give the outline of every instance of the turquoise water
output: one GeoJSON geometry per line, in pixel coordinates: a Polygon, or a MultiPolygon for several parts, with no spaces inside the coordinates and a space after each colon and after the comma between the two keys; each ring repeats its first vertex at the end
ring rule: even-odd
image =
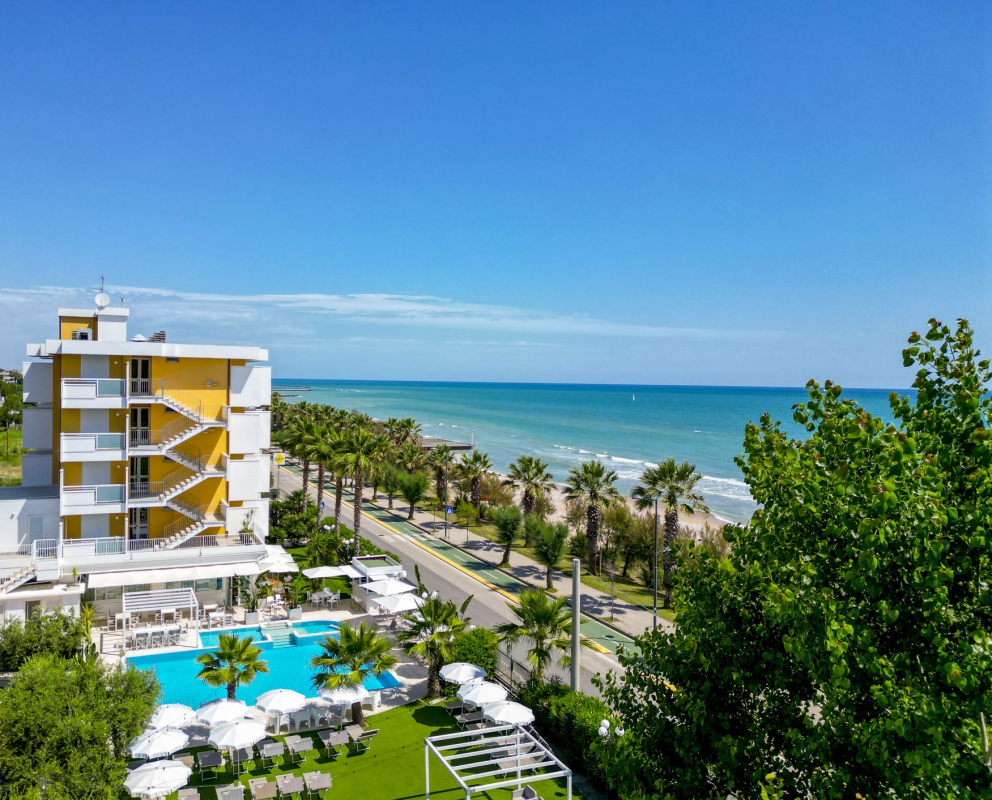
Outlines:
{"type": "MultiPolygon", "coordinates": [[[[473,430],[476,447],[488,453],[498,471],[505,472],[508,463],[524,452],[546,460],[559,483],[565,479],[569,469],[588,459],[599,458],[618,473],[620,488],[629,493],[646,466],[669,457],[693,462],[705,477],[699,485],[713,512],[728,519],[747,520],[756,507],[732,459],[741,454],[744,426],[766,412],[784,423],[789,434],[800,438],[805,432],[791,421],[791,406],[806,399],[804,389],[778,388],[510,384],[379,382],[276,380],[273,388],[288,395],[289,402],[303,400],[363,411],[377,418],[412,416],[422,424],[423,434],[470,442],[473,430]]],[[[852,390],[843,392],[873,413],[889,419],[888,390],[852,390]]]]}
{"type": "MultiPolygon", "coordinates": [[[[314,622],[294,623],[293,628],[312,637],[291,637],[289,645],[283,646],[256,638],[260,629],[237,628],[238,635],[254,635],[257,644],[264,652],[263,659],[268,662],[269,674],[259,673],[252,684],[238,689],[237,697],[252,706],[259,695],[276,688],[285,688],[297,691],[307,696],[317,695],[312,683],[313,670],[309,665],[310,659],[321,651],[319,633],[326,633],[336,628],[336,623],[314,622]]],[[[201,667],[194,660],[203,650],[129,657],[129,662],[138,668],[155,670],[163,691],[160,703],[181,703],[195,708],[205,702],[226,696],[226,688],[211,688],[196,678],[201,667]]],[[[398,687],[403,684],[389,671],[377,677],[373,676],[364,681],[365,687],[371,691],[398,687]]],[[[217,632],[201,634],[201,639],[216,645],[217,632]]]]}
{"type": "MultiPolygon", "coordinates": [[[[234,631],[240,636],[250,635],[258,642],[260,642],[266,637],[273,639],[292,639],[298,636],[303,636],[332,633],[339,629],[339,623],[328,621],[311,620],[313,621],[296,621],[290,626],[270,626],[263,630],[261,626],[247,627],[239,627],[234,631]]],[[[206,648],[212,648],[218,645],[219,636],[233,631],[201,631],[200,635],[201,647],[206,648]]]]}

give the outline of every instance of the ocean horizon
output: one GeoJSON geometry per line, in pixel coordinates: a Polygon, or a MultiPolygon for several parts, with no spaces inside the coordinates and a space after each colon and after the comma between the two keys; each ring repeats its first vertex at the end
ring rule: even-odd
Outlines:
{"type": "MultiPolygon", "coordinates": [[[[808,397],[803,387],[758,387],[513,383],[273,379],[273,388],[291,402],[302,400],[358,410],[376,418],[413,417],[422,425],[422,436],[464,441],[489,454],[496,471],[506,472],[509,463],[525,453],[547,461],[557,483],[564,482],[570,468],[595,457],[617,472],[619,489],[629,495],[645,468],[669,457],[692,462],[704,476],[698,485],[713,514],[731,521],[747,521],[757,507],[733,459],[741,454],[745,425],[765,413],[782,422],[785,432],[799,439],[806,432],[792,421],[792,406],[808,397]]],[[[856,401],[871,413],[890,420],[889,397],[892,391],[908,395],[912,389],[844,389],[844,396],[856,401]]]]}

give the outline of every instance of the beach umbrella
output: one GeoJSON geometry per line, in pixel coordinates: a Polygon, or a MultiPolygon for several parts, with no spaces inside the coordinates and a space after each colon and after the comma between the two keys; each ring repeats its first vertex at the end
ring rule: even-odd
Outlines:
{"type": "Polygon", "coordinates": [[[252,719],[241,719],[222,724],[213,729],[208,739],[209,744],[219,750],[237,750],[254,746],[258,742],[266,736],[265,726],[261,721],[252,719]]]}
{"type": "Polygon", "coordinates": [[[467,683],[458,690],[457,695],[463,702],[478,706],[505,700],[507,693],[504,688],[492,682],[483,681],[467,683]]]}
{"type": "Polygon", "coordinates": [[[164,797],[177,791],[188,783],[192,770],[180,761],[167,760],[147,763],[139,766],[130,773],[124,781],[124,786],[133,798],[157,798],[164,797]]]}
{"type": "Polygon", "coordinates": [[[148,729],[134,740],[129,747],[131,754],[134,758],[156,759],[171,755],[185,746],[189,739],[187,734],[176,728],[148,729]]]}
{"type": "Polygon", "coordinates": [[[414,594],[408,593],[375,598],[374,602],[381,608],[391,613],[397,614],[409,612],[421,608],[426,601],[414,594]]]}
{"type": "Polygon", "coordinates": [[[442,680],[450,683],[463,684],[471,682],[485,677],[485,670],[475,665],[464,662],[455,662],[446,665],[440,669],[440,676],[442,680]]]}
{"type": "Polygon", "coordinates": [[[416,587],[408,582],[389,578],[360,585],[362,589],[369,593],[385,596],[391,596],[415,591],[416,587]]]}
{"type": "Polygon", "coordinates": [[[336,577],[360,578],[361,574],[355,568],[348,565],[342,566],[323,566],[311,568],[302,571],[306,577],[313,579],[331,578],[336,577]]]}
{"type": "Polygon", "coordinates": [[[256,707],[267,714],[281,715],[298,711],[306,702],[306,697],[298,692],[286,689],[275,689],[256,697],[256,707]]]}
{"type": "Polygon", "coordinates": [[[196,717],[199,722],[208,726],[212,726],[244,718],[249,714],[250,710],[243,701],[224,698],[201,704],[196,713],[196,717]]]}
{"type": "Polygon", "coordinates": [[[319,696],[333,704],[343,705],[350,704],[363,700],[370,695],[368,691],[362,684],[342,684],[333,688],[328,687],[320,690],[319,696]]]}
{"type": "Polygon", "coordinates": [[[534,722],[534,716],[530,709],[518,703],[507,701],[501,701],[484,705],[482,710],[484,718],[498,725],[528,725],[534,722]]]}
{"type": "Polygon", "coordinates": [[[151,730],[170,727],[181,728],[196,722],[196,714],[191,707],[180,704],[164,704],[156,707],[148,726],[151,730]]]}

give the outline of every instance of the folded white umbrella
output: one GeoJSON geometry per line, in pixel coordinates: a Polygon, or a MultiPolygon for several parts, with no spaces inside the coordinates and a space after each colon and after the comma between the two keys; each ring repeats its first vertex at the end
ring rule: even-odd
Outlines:
{"type": "Polygon", "coordinates": [[[157,729],[171,727],[182,728],[196,721],[196,713],[191,707],[180,704],[166,704],[157,706],[148,725],[149,729],[157,729]]]}
{"type": "Polygon", "coordinates": [[[359,684],[349,685],[343,684],[333,688],[324,688],[319,691],[320,697],[334,704],[349,704],[360,701],[369,696],[369,692],[363,685],[359,684]]]}
{"type": "Polygon", "coordinates": [[[196,712],[196,719],[204,725],[212,726],[246,717],[250,710],[243,701],[223,698],[202,704],[196,712]]]}
{"type": "Polygon", "coordinates": [[[409,583],[391,578],[385,579],[359,585],[367,592],[383,596],[390,596],[416,591],[416,586],[409,583]]]}
{"type": "Polygon", "coordinates": [[[177,728],[147,729],[128,746],[132,756],[136,758],[156,759],[171,755],[184,747],[189,739],[187,734],[177,728]]]}
{"type": "Polygon", "coordinates": [[[124,786],[133,798],[157,798],[164,797],[177,791],[188,783],[192,769],[179,761],[166,760],[147,763],[139,766],[130,773],[124,781],[124,786]]]}
{"type": "Polygon", "coordinates": [[[220,750],[235,750],[250,747],[254,745],[266,736],[265,726],[261,721],[250,719],[243,719],[225,723],[212,730],[208,740],[210,745],[220,750]]]}
{"type": "Polygon", "coordinates": [[[475,665],[464,662],[456,662],[445,665],[440,671],[440,677],[448,683],[464,684],[475,680],[484,678],[486,673],[484,669],[475,665]]]}
{"type": "Polygon", "coordinates": [[[421,608],[425,601],[415,594],[409,593],[394,595],[377,598],[374,601],[379,607],[393,614],[406,613],[421,608]]]}
{"type": "Polygon", "coordinates": [[[467,683],[458,690],[457,695],[463,702],[478,706],[483,706],[487,704],[505,700],[507,693],[504,688],[492,682],[483,681],[467,683]]]}
{"type": "Polygon", "coordinates": [[[267,714],[287,714],[297,711],[305,705],[306,697],[301,693],[286,689],[275,689],[256,697],[256,707],[267,714]]]}
{"type": "Polygon", "coordinates": [[[484,705],[482,710],[484,718],[489,720],[498,725],[528,725],[534,722],[534,716],[530,709],[518,703],[507,701],[502,701],[484,705]]]}

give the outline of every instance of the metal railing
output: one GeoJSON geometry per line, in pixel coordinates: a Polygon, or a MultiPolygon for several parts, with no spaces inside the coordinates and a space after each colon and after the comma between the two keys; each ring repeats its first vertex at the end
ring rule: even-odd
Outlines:
{"type": "Polygon", "coordinates": [[[32,542],[32,557],[36,559],[49,559],[58,557],[58,540],[54,539],[43,539],[32,542]]]}
{"type": "Polygon", "coordinates": [[[134,447],[162,445],[162,431],[158,430],[135,428],[130,429],[130,446],[134,447]]]}
{"type": "Polygon", "coordinates": [[[0,558],[28,557],[32,555],[32,543],[22,543],[24,544],[11,545],[0,547],[0,558]]]}
{"type": "Polygon", "coordinates": [[[181,466],[167,475],[162,481],[132,481],[130,485],[129,496],[133,500],[165,497],[181,490],[183,485],[201,473],[184,466],[181,466]]]}
{"type": "Polygon", "coordinates": [[[184,416],[179,416],[178,418],[167,423],[160,429],[132,428],[130,432],[130,446],[135,447],[168,445],[169,442],[184,435],[188,432],[200,427],[201,423],[184,416]]]}
{"type": "Polygon", "coordinates": [[[203,402],[199,396],[190,390],[179,387],[163,379],[153,379],[131,378],[130,383],[130,396],[140,398],[144,397],[160,399],[176,408],[182,413],[195,419],[199,422],[204,419],[203,402]]]}
{"type": "Polygon", "coordinates": [[[515,693],[519,688],[527,683],[531,675],[530,668],[515,660],[501,649],[497,653],[495,675],[498,681],[508,688],[511,693],[515,693]]]}
{"type": "MultiPolygon", "coordinates": [[[[143,539],[128,539],[121,536],[92,539],[64,540],[59,544],[54,539],[46,552],[59,553],[64,558],[115,556],[126,555],[130,553],[152,552],[165,549],[167,536],[143,539]]],[[[264,546],[264,539],[253,532],[215,535],[196,535],[168,549],[179,550],[205,549],[223,547],[251,547],[264,546]]],[[[28,545],[27,554],[32,554],[28,545]]]]}

